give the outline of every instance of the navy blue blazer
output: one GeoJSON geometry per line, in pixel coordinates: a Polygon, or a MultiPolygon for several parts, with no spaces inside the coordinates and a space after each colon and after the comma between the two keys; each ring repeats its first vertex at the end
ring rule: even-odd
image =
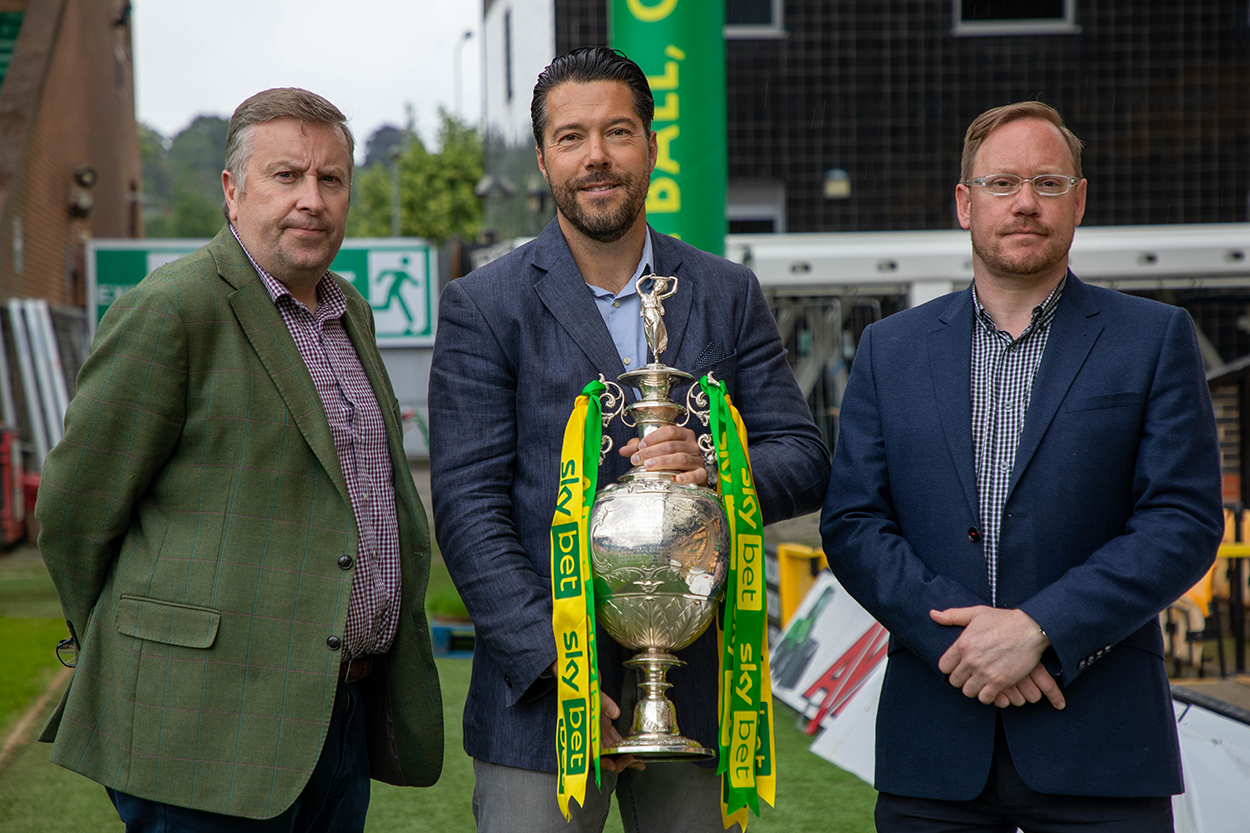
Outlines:
{"type": "MultiPolygon", "coordinates": [[[[566,422],[581,388],[601,375],[612,381],[626,370],[555,220],[534,241],[446,286],[442,294],[429,393],[432,502],[436,536],[446,563],[472,617],[477,638],[470,689],[464,715],[464,748],[475,759],[533,770],[555,771],[556,698],[552,681],[539,676],[557,658],[551,620],[549,534],[557,493],[560,449],[566,422]]],[[[751,271],[652,230],[655,273],[679,277],[678,293],[665,301],[669,346],[662,361],[696,375],[709,371],[726,382],[748,429],[749,451],[766,524],[818,509],[828,480],[829,455],[792,374],[774,321],[751,271]]],[[[716,748],[716,659],[714,627],[678,656],[689,664],[669,671],[670,691],[684,735],[716,748]]],[[[602,690],[619,702],[625,653],[600,629],[598,644],[602,690]]],[[[598,472],[600,489],[630,468],[617,451],[632,434],[615,419],[609,431],[615,445],[598,472]]]]}
{"type": "MultiPolygon", "coordinates": [[[[1219,453],[1212,410],[1192,322],[1182,309],[1084,284],[1069,273],[1035,380],[1001,522],[997,606],[1022,609],[1038,622],[1053,644],[1042,660],[1060,677],[1068,707],[1058,712],[1046,702],[1001,710],[1006,740],[1024,782],[1039,792],[1090,796],[1162,796],[1182,791],[1178,745],[1157,614],[1206,573],[1223,533],[1219,453]]],[[[997,709],[964,696],[936,667],[961,630],[932,622],[929,610],[991,603],[981,543],[970,531],[980,526],[971,426],[970,367],[973,304],[970,288],[870,325],[861,339],[840,413],[840,434],[821,525],[826,553],[838,579],[892,634],[877,724],[876,787],[887,793],[962,801],[980,794],[990,769],[997,709]]]]}

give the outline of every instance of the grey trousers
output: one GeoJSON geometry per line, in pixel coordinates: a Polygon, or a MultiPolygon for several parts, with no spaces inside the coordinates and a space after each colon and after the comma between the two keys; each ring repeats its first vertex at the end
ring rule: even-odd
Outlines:
{"type": "MultiPolygon", "coordinates": [[[[720,779],[713,768],[703,768],[689,762],[651,763],[644,771],[630,770],[620,773],[602,772],[602,789],[597,789],[591,776],[584,808],[570,801],[571,820],[566,823],[556,801],[556,774],[491,764],[474,759],[475,785],[472,805],[478,833],[601,833],[610,809],[611,797],[614,793],[625,833],[723,833],[720,806],[720,779]]],[[[729,833],[743,833],[737,822],[729,827],[729,833]]]]}
{"type": "MultiPolygon", "coordinates": [[[[591,772],[584,807],[570,801],[571,819],[566,823],[557,804],[557,774],[498,765],[474,759],[475,784],[472,805],[478,833],[602,833],[614,793],[625,833],[743,833],[738,822],[724,829],[720,807],[720,778],[713,767],[702,767],[690,762],[650,763],[641,771],[628,769],[621,773],[602,771],[602,789],[596,788],[591,772]]],[[[614,723],[623,736],[628,733],[639,691],[626,672],[627,684],[620,701],[621,715],[614,723]]]]}

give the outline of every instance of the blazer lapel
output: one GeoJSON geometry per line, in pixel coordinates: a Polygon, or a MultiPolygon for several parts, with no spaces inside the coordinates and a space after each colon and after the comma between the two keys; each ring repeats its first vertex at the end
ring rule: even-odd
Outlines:
{"type": "MultiPolygon", "coordinates": [[[[421,499],[415,493],[415,485],[409,473],[409,466],[404,447],[404,434],[401,418],[390,403],[394,396],[376,340],[375,333],[369,325],[365,303],[347,282],[340,279],[340,284],[348,298],[347,308],[342,321],[375,396],[385,424],[395,492],[401,545],[420,559],[424,557],[423,547],[426,536],[421,533],[421,521],[415,508],[421,499]]],[[[405,573],[404,580],[408,580],[412,577],[405,573]]]]}
{"type": "MultiPolygon", "coordinates": [[[[374,333],[369,327],[363,311],[354,300],[355,290],[345,281],[339,281],[349,300],[342,320],[345,328],[376,398],[383,417],[392,458],[396,457],[396,439],[400,440],[397,448],[402,458],[402,427],[390,403],[390,388],[374,333]]],[[[406,470],[406,458],[404,464],[406,470]]]]}
{"type": "Polygon", "coordinates": [[[974,516],[979,517],[979,510],[971,420],[971,336],[973,323],[971,289],[953,297],[951,303],[939,318],[942,324],[930,331],[928,341],[931,376],[933,383],[938,415],[959,481],[974,516]]]}
{"type": "Polygon", "coordinates": [[[536,294],[569,336],[586,355],[598,371],[611,382],[626,371],[593,297],[580,273],[564,239],[557,220],[552,220],[537,240],[532,265],[543,273],[534,284],[536,294]]]}
{"type": "Polygon", "coordinates": [[[1077,374],[1085,361],[1103,328],[1096,318],[1099,310],[1087,286],[1070,273],[1052,323],[1044,353],[1034,381],[1024,426],[1019,439],[1008,491],[1010,495],[1043,438],[1077,374]]]}
{"type": "Polygon", "coordinates": [[[321,403],[310,374],[287,327],[261,280],[227,226],[218,235],[210,246],[222,277],[236,290],[227,297],[243,332],[272,379],[303,436],[345,500],[350,502],[346,484],[321,403]]]}

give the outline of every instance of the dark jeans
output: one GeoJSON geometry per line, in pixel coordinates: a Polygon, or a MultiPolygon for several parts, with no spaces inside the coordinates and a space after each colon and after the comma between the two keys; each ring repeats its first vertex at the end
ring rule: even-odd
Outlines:
{"type": "Polygon", "coordinates": [[[127,833],[307,833],[354,833],[363,830],[370,797],[369,765],[365,737],[365,724],[359,684],[339,682],[332,718],[323,750],[305,788],[286,811],[271,819],[252,819],[184,808],[140,798],[110,789],[108,794],[126,827],[127,833]]]}
{"type": "Polygon", "coordinates": [[[1039,793],[1025,785],[1014,766],[999,719],[995,739],[994,758],[985,790],[972,801],[948,801],[916,798],[880,793],[875,812],[878,833],[1014,833],[1018,829],[1029,833],[1174,833],[1171,797],[1119,798],[1055,795],[1039,793]]]}

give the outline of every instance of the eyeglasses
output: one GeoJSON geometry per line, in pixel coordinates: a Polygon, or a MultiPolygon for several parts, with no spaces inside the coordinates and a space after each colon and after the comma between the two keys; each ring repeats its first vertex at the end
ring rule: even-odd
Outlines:
{"type": "Polygon", "coordinates": [[[78,642],[73,636],[60,640],[56,648],[56,654],[61,664],[68,668],[76,668],[78,660],[78,642]]]}
{"type": "Polygon", "coordinates": [[[979,185],[988,193],[995,196],[1009,196],[1019,192],[1025,182],[1029,182],[1036,194],[1043,196],[1060,196],[1069,192],[1073,186],[1081,180],[1077,177],[1051,174],[1040,175],[1029,178],[1025,178],[1012,174],[992,174],[965,181],[965,186],[979,185]]]}

